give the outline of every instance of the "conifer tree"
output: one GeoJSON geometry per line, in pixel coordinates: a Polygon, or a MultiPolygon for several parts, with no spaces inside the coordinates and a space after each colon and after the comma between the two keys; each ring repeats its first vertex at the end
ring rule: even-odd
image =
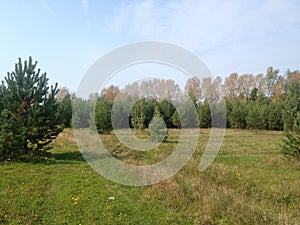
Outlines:
{"type": "Polygon", "coordinates": [[[134,105],[132,110],[131,113],[131,124],[134,129],[134,132],[138,131],[140,132],[144,129],[145,125],[144,124],[146,117],[145,118],[144,107],[145,109],[144,104],[145,104],[144,101],[139,101],[134,105]]]}
{"type": "Polygon", "coordinates": [[[171,127],[172,125],[172,123],[171,118],[174,113],[176,109],[170,101],[166,99],[164,99],[160,102],[159,103],[159,111],[161,112],[162,116],[164,119],[167,126],[167,127],[171,127]]]}
{"type": "Polygon", "coordinates": [[[231,128],[245,129],[246,127],[246,118],[245,120],[246,114],[245,103],[241,103],[240,101],[236,100],[235,102],[231,103],[232,105],[232,109],[230,113],[228,113],[228,117],[229,123],[231,128]]]}
{"type": "Polygon", "coordinates": [[[294,121],[297,115],[297,111],[298,113],[300,110],[300,83],[297,81],[290,81],[287,88],[287,95],[283,105],[283,116],[282,114],[284,125],[284,130],[287,131],[293,131],[293,127],[294,121]]]}
{"type": "MultiPolygon", "coordinates": [[[[36,155],[50,149],[51,148],[50,143],[62,130],[60,123],[58,108],[58,104],[55,96],[58,92],[57,85],[49,87],[46,73],[41,74],[40,69],[36,69],[37,62],[33,63],[32,58],[29,56],[29,60],[22,63],[21,58],[15,65],[15,71],[7,74],[7,76],[0,87],[1,125],[0,134],[1,152],[10,155],[18,149],[18,156],[23,155],[36,155]],[[10,133],[14,138],[12,141],[10,133]]],[[[14,153],[13,155],[17,157],[14,153]]]]}
{"type": "Polygon", "coordinates": [[[108,134],[113,130],[112,126],[111,117],[112,103],[108,100],[101,97],[97,100],[95,110],[95,122],[96,128],[99,133],[103,133],[108,134]]]}
{"type": "Polygon", "coordinates": [[[290,156],[297,157],[300,162],[300,112],[298,112],[297,116],[294,122],[293,128],[294,132],[293,132],[286,130],[284,134],[286,138],[286,139],[283,140],[283,144],[281,146],[282,153],[290,156]]]}
{"type": "Polygon", "coordinates": [[[250,129],[265,129],[267,128],[267,124],[266,105],[253,102],[249,102],[246,107],[247,113],[246,118],[245,116],[247,127],[250,129]]]}
{"type": "Polygon", "coordinates": [[[59,101],[59,111],[61,122],[64,127],[68,127],[69,128],[71,127],[72,113],[72,101],[71,96],[68,92],[61,100],[57,100],[59,101]]]}
{"type": "Polygon", "coordinates": [[[174,127],[180,128],[181,127],[181,123],[178,113],[177,109],[173,114],[171,118],[172,123],[174,127]]]}
{"type": "Polygon", "coordinates": [[[202,104],[199,104],[198,109],[199,122],[199,126],[202,128],[207,128],[211,127],[211,113],[210,106],[208,102],[206,102],[202,104]]]}
{"type": "Polygon", "coordinates": [[[268,127],[266,127],[270,130],[281,130],[283,129],[282,112],[282,104],[278,103],[272,103],[272,102],[268,105],[267,112],[267,119],[268,127]]]}
{"type": "Polygon", "coordinates": [[[91,114],[93,111],[95,104],[95,100],[88,99],[88,100],[76,97],[72,100],[72,124],[71,124],[73,128],[88,128],[90,125],[91,114]]]}
{"type": "Polygon", "coordinates": [[[26,137],[26,132],[25,128],[21,126],[22,125],[18,123],[18,121],[13,118],[10,112],[6,109],[5,109],[1,111],[0,120],[0,160],[17,158],[21,155],[23,154],[22,147],[21,149],[20,143],[24,143],[25,135],[26,137]]]}
{"type": "Polygon", "coordinates": [[[149,125],[149,129],[150,139],[154,141],[160,142],[164,142],[167,140],[168,136],[168,131],[164,121],[161,114],[160,113],[158,107],[156,106],[154,110],[154,114],[152,119],[149,125]]]}

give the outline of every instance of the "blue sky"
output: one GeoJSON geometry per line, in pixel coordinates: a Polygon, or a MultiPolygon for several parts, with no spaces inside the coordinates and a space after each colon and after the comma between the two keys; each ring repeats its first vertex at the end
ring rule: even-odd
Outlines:
{"type": "MultiPolygon", "coordinates": [[[[300,69],[300,0],[268,0],[254,1],[231,0],[227,1],[215,0],[157,1],[153,0],[141,1],[132,1],[70,0],[42,0],[24,1],[9,0],[1,2],[0,9],[1,18],[0,23],[1,32],[0,39],[1,46],[0,57],[0,75],[1,81],[8,71],[12,71],[18,58],[26,59],[31,56],[38,61],[38,66],[47,73],[51,83],[58,82],[60,86],[66,86],[75,92],[81,79],[89,67],[104,54],[117,47],[134,41],[154,40],[170,42],[186,48],[197,54],[215,75],[226,77],[232,72],[257,74],[264,73],[269,65],[281,69],[282,72],[288,68],[292,70],[300,69]]],[[[135,81],[126,76],[116,80],[118,86],[135,81]]]]}

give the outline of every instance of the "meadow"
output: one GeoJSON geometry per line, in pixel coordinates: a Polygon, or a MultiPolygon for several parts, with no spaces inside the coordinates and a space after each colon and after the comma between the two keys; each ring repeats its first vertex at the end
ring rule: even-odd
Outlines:
{"type": "MultiPolygon", "coordinates": [[[[71,129],[67,129],[55,140],[51,155],[39,159],[17,162],[0,162],[1,177],[0,182],[0,224],[113,224],[244,224],[300,224],[300,162],[295,159],[289,159],[281,155],[279,145],[284,135],[279,131],[237,130],[231,129],[227,130],[221,150],[212,165],[204,172],[200,172],[198,168],[201,157],[207,143],[209,133],[209,129],[201,129],[201,134],[197,148],[192,158],[176,175],[165,181],[151,186],[139,187],[126,186],[111,182],[98,174],[86,163],[78,149],[71,129]]],[[[139,152],[128,149],[112,135],[101,135],[102,140],[114,156],[127,163],[138,164],[150,164],[161,160],[171,153],[177,143],[179,136],[178,130],[169,130],[169,141],[148,152],[139,152]]]]}

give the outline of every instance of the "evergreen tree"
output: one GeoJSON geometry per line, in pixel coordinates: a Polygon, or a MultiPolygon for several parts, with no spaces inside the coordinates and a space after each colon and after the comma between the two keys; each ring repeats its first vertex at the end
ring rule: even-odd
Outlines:
{"type": "Polygon", "coordinates": [[[236,100],[236,101],[232,103],[232,110],[229,114],[228,117],[230,128],[243,129],[247,128],[246,127],[246,122],[245,118],[246,116],[246,112],[245,103],[241,103],[240,101],[236,100]]]}
{"type": "Polygon", "coordinates": [[[194,128],[199,126],[199,118],[197,110],[193,102],[185,101],[184,102],[180,102],[177,107],[179,117],[176,119],[180,119],[180,126],[183,128],[194,128]]]}
{"type": "Polygon", "coordinates": [[[283,129],[282,112],[282,107],[280,103],[270,103],[268,106],[267,112],[268,112],[267,116],[267,120],[268,126],[267,128],[270,130],[281,130],[283,129]]]}
{"type": "Polygon", "coordinates": [[[107,134],[111,132],[113,128],[112,129],[111,116],[112,103],[108,100],[103,98],[99,98],[96,103],[95,112],[95,122],[96,128],[99,133],[103,133],[107,134]]]}
{"type": "Polygon", "coordinates": [[[289,131],[293,131],[294,120],[296,117],[298,111],[299,113],[300,109],[300,85],[299,81],[290,81],[290,83],[288,85],[287,92],[287,96],[284,102],[283,107],[284,108],[282,117],[283,117],[284,126],[284,130],[289,131]]]}
{"type": "Polygon", "coordinates": [[[258,97],[258,91],[259,91],[257,87],[255,87],[251,90],[250,99],[252,101],[256,101],[258,97]]]}
{"type": "Polygon", "coordinates": [[[90,125],[91,114],[93,113],[93,110],[95,106],[95,103],[96,99],[88,99],[88,100],[76,97],[72,100],[72,127],[75,128],[88,128],[90,125]]]}
{"type": "Polygon", "coordinates": [[[62,130],[60,123],[58,108],[58,104],[55,96],[58,92],[57,85],[49,87],[46,73],[41,74],[40,69],[36,70],[37,62],[33,63],[31,57],[29,57],[29,61],[22,63],[21,58],[15,66],[15,71],[8,74],[0,87],[1,117],[1,127],[0,138],[1,142],[7,140],[8,143],[2,143],[1,144],[2,152],[12,151],[13,153],[18,148],[18,156],[23,155],[36,155],[50,149],[51,148],[50,143],[62,130]],[[10,134],[17,138],[15,141],[10,141],[10,134]],[[7,149],[3,149],[6,145],[7,149]]]}
{"type": "Polygon", "coordinates": [[[293,128],[294,132],[293,132],[286,130],[284,134],[286,138],[286,139],[283,140],[283,144],[281,146],[282,153],[288,155],[288,156],[297,157],[300,162],[300,112],[298,112],[297,116],[294,122],[293,128]]]}
{"type": "Polygon", "coordinates": [[[166,122],[167,127],[172,127],[172,123],[171,118],[175,111],[176,110],[172,103],[171,104],[170,100],[165,99],[163,100],[159,103],[159,109],[163,117],[165,122],[166,122]]]}
{"type": "Polygon", "coordinates": [[[124,100],[115,100],[113,104],[112,111],[112,116],[111,114],[113,128],[116,129],[127,128],[129,125],[129,118],[128,113],[125,106],[129,104],[124,100]]]}
{"type": "Polygon", "coordinates": [[[267,127],[267,114],[265,105],[256,103],[254,102],[249,102],[247,105],[246,109],[247,111],[246,119],[247,127],[250,129],[266,129],[267,127]]]}
{"type": "Polygon", "coordinates": [[[181,123],[180,120],[177,109],[173,114],[171,118],[172,123],[174,127],[179,128],[181,127],[181,123]]]}
{"type": "Polygon", "coordinates": [[[146,119],[144,111],[144,107],[145,103],[144,101],[139,101],[134,105],[132,110],[131,113],[131,124],[134,129],[134,133],[135,132],[138,130],[140,133],[145,127],[145,119],[146,119]]]}
{"type": "Polygon", "coordinates": [[[210,106],[208,102],[206,102],[202,104],[199,104],[198,109],[199,122],[199,126],[202,128],[207,128],[211,127],[211,113],[210,106]]]}
{"type": "Polygon", "coordinates": [[[149,125],[149,130],[150,138],[151,140],[159,142],[166,141],[168,137],[168,131],[164,121],[161,114],[160,113],[158,107],[156,106],[155,108],[153,117],[149,125]]]}
{"type": "Polygon", "coordinates": [[[23,154],[23,150],[20,145],[20,143],[24,143],[26,134],[25,132],[26,132],[25,128],[14,119],[9,111],[10,110],[5,109],[1,111],[0,120],[0,160],[17,158],[21,155],[23,154]]]}
{"type": "Polygon", "coordinates": [[[222,128],[226,127],[226,116],[225,109],[226,111],[225,105],[221,102],[213,102],[210,104],[211,110],[211,127],[218,128],[222,128]]]}
{"type": "Polygon", "coordinates": [[[68,92],[64,97],[59,103],[59,111],[61,122],[64,127],[71,127],[72,111],[72,103],[71,96],[68,92]]]}
{"type": "Polygon", "coordinates": [[[229,120],[229,116],[231,113],[233,108],[232,104],[233,106],[233,102],[229,102],[228,100],[225,101],[226,107],[226,128],[231,128],[229,120]]]}
{"type": "Polygon", "coordinates": [[[150,99],[144,99],[145,102],[143,103],[144,105],[144,109],[143,111],[145,115],[144,126],[145,128],[148,127],[149,124],[153,116],[155,107],[159,104],[157,100],[152,98],[148,98],[150,99]]]}

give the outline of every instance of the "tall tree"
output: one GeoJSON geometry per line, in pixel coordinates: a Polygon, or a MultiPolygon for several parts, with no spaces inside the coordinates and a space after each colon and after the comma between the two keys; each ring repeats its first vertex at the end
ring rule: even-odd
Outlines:
{"type": "Polygon", "coordinates": [[[60,87],[56,95],[57,96],[55,96],[58,101],[62,101],[65,97],[66,95],[70,94],[68,88],[64,86],[65,87],[60,87]]]}
{"type": "Polygon", "coordinates": [[[227,101],[235,101],[238,96],[238,74],[236,73],[232,73],[230,76],[225,79],[225,82],[222,88],[222,91],[224,96],[227,101]]]}
{"type": "Polygon", "coordinates": [[[272,101],[277,103],[282,101],[284,99],[285,87],[286,82],[284,78],[285,77],[279,76],[277,79],[275,84],[273,85],[272,90],[272,94],[271,99],[272,101]]]}
{"type": "Polygon", "coordinates": [[[112,101],[119,95],[120,91],[119,87],[118,86],[110,85],[109,87],[105,88],[102,89],[101,92],[100,96],[103,98],[107,99],[108,100],[112,101]]]}
{"type": "Polygon", "coordinates": [[[201,88],[204,100],[205,101],[210,101],[208,102],[214,101],[214,97],[215,97],[214,95],[213,82],[211,78],[212,77],[205,77],[202,79],[201,88]]]}
{"type": "Polygon", "coordinates": [[[265,94],[266,90],[265,91],[266,87],[266,84],[265,79],[263,74],[259,74],[257,75],[256,75],[254,79],[255,79],[255,84],[256,82],[255,86],[257,87],[258,91],[258,96],[265,96],[266,92],[265,94]]]}
{"type": "Polygon", "coordinates": [[[268,98],[271,98],[274,94],[275,89],[276,91],[276,84],[278,81],[280,77],[279,74],[279,70],[277,69],[273,70],[275,69],[273,67],[269,67],[267,70],[266,77],[265,75],[266,90],[266,94],[268,98]]]}
{"type": "Polygon", "coordinates": [[[221,94],[222,82],[222,78],[219,76],[218,76],[213,80],[212,87],[213,96],[212,100],[215,101],[219,101],[221,98],[221,94]]]}
{"type": "Polygon", "coordinates": [[[242,74],[238,79],[238,88],[239,96],[241,100],[245,100],[247,101],[249,100],[251,96],[251,92],[255,86],[255,82],[254,78],[252,74],[242,74]]]}
{"type": "Polygon", "coordinates": [[[202,95],[201,86],[201,82],[199,78],[195,76],[193,77],[188,79],[185,86],[185,90],[186,94],[195,98],[196,102],[199,102],[201,99],[202,95]]]}

